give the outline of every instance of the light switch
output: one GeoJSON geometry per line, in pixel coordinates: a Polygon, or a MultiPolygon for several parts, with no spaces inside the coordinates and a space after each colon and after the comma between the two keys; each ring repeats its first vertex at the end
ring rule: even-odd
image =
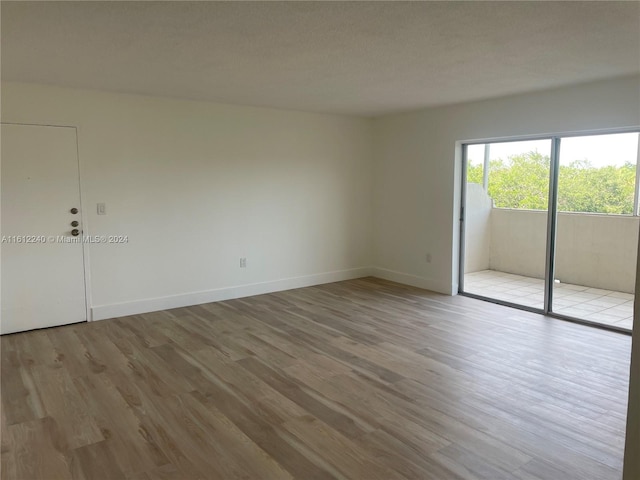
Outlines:
{"type": "Polygon", "coordinates": [[[106,204],[104,203],[98,203],[97,206],[97,214],[100,215],[106,215],[106,204]]]}

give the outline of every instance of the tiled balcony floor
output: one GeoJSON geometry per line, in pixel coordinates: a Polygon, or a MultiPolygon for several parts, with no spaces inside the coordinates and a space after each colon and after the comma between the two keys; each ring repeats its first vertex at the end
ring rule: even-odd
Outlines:
{"type": "MultiPolygon", "coordinates": [[[[555,313],[600,323],[628,329],[632,329],[634,295],[632,294],[563,283],[555,283],[553,309],[555,313]]],[[[492,298],[513,303],[542,309],[544,301],[544,280],[490,270],[465,274],[464,283],[465,292],[492,298]]]]}

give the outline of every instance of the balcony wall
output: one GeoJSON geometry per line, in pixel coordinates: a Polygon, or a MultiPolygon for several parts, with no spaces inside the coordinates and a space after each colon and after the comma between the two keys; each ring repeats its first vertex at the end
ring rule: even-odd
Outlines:
{"type": "MultiPolygon", "coordinates": [[[[630,293],[634,293],[639,222],[640,218],[628,216],[575,213],[559,213],[557,225],[556,264],[556,278],[562,282],[630,293]]],[[[489,269],[544,279],[546,241],[547,213],[538,211],[494,208],[487,208],[487,201],[492,202],[479,184],[468,184],[465,272],[470,272],[489,269]]]]}
{"type": "Polygon", "coordinates": [[[465,261],[465,272],[468,273],[490,269],[491,226],[492,200],[486,193],[481,185],[469,183],[467,187],[466,198],[467,211],[465,224],[466,226],[465,236],[466,240],[465,261]]]}

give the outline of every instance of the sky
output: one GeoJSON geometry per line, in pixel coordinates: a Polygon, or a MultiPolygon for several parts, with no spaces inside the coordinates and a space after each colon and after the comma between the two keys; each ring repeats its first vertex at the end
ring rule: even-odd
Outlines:
{"type": "MultiPolygon", "coordinates": [[[[626,162],[636,163],[638,155],[638,147],[639,133],[629,133],[562,138],[560,145],[560,163],[564,165],[574,160],[588,159],[594,167],[609,165],[621,166],[626,162]]],[[[490,158],[506,158],[511,155],[524,153],[536,150],[550,157],[551,140],[541,140],[495,143],[490,144],[490,158]]],[[[468,159],[471,164],[483,163],[484,154],[484,145],[469,145],[468,150],[468,159]]]]}

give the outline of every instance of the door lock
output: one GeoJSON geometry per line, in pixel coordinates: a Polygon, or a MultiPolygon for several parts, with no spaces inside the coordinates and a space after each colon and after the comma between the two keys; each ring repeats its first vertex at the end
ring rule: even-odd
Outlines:
{"type": "Polygon", "coordinates": [[[72,227],[77,227],[79,224],[79,222],[77,221],[72,221],[71,224],[72,227]]]}
{"type": "Polygon", "coordinates": [[[72,236],[74,236],[74,237],[79,235],[79,230],[77,229],[73,229],[71,232],[72,236]]]}
{"type": "Polygon", "coordinates": [[[75,215],[76,214],[78,213],[78,209],[74,207],[75,208],[71,208],[70,213],[75,215]]]}

